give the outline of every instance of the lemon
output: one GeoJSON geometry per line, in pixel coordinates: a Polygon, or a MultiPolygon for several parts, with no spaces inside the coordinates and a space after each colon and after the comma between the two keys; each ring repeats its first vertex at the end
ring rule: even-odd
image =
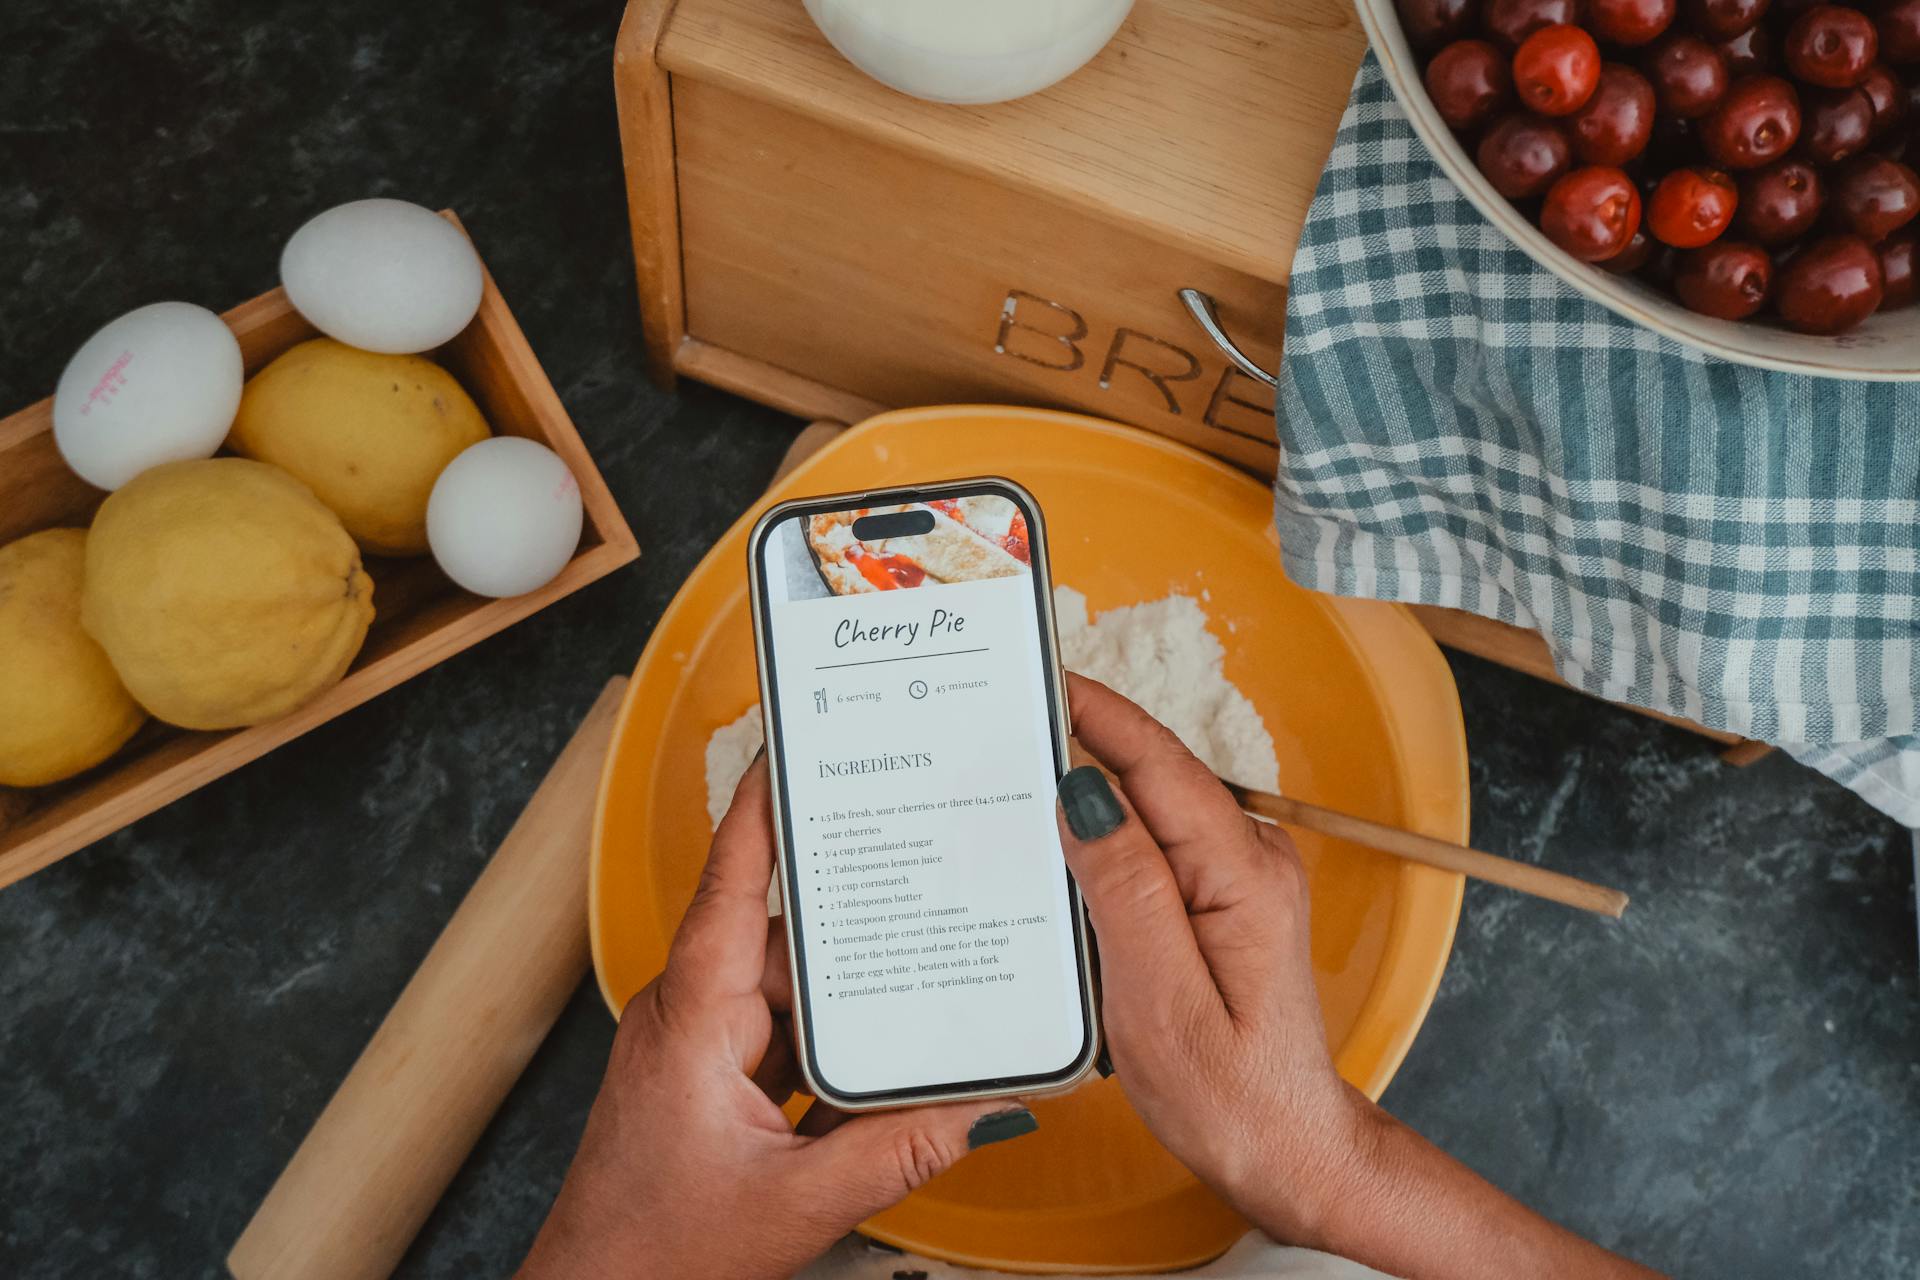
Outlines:
{"type": "Polygon", "coordinates": [[[238,454],[279,466],[309,486],[367,553],[394,557],[427,552],[426,508],[435,480],[456,454],[491,434],[478,408],[449,372],[422,356],[372,353],[322,337],[302,343],[282,354],[248,381],[227,444],[238,454]]]}
{"type": "Polygon", "coordinates": [[[72,776],[108,758],[132,736],[147,717],[124,688],[102,649],[83,631],[80,620],[86,537],[84,529],[45,529],[0,548],[0,684],[0,785],[23,787],[44,785],[72,776]]]}
{"type": "Polygon", "coordinates": [[[159,719],[192,729],[220,729],[255,724],[287,714],[341,679],[363,642],[374,614],[371,585],[351,536],[306,486],[276,467],[236,457],[174,462],[149,469],[105,499],[87,538],[82,620],[134,698],[159,719]]]}

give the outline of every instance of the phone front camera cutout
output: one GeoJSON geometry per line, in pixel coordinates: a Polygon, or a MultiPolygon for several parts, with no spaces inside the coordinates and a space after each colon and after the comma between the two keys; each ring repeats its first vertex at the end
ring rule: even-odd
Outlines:
{"type": "Polygon", "coordinates": [[[857,541],[870,542],[897,537],[920,535],[932,531],[935,522],[933,512],[923,507],[903,511],[870,515],[856,519],[851,526],[851,534],[857,541]]]}

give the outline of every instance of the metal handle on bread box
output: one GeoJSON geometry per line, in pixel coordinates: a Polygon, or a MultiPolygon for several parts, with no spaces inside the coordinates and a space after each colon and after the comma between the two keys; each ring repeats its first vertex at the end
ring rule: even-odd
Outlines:
{"type": "Polygon", "coordinates": [[[1192,288],[1181,288],[1178,295],[1190,314],[1199,326],[1238,370],[1270,387],[1277,387],[1277,377],[1263,369],[1242,351],[1225,332],[1219,321],[1213,298],[1203,292],[1192,288]]]}

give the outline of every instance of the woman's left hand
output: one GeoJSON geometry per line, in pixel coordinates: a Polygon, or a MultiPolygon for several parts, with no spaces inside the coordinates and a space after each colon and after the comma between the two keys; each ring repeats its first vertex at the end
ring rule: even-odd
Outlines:
{"type": "Polygon", "coordinates": [[[1032,1130],[1026,1109],[1002,1099],[848,1117],[816,1104],[794,1130],[780,1108],[800,1086],[788,1022],[791,1000],[785,945],[764,912],[773,859],[767,768],[763,757],[745,775],[714,840],[702,880],[672,945],[665,971],[631,1000],[621,1017],[608,1069],[563,1188],[520,1273],[523,1278],[633,1275],[767,1277],[791,1275],[868,1217],[893,1205],[982,1143],[1032,1130]]]}

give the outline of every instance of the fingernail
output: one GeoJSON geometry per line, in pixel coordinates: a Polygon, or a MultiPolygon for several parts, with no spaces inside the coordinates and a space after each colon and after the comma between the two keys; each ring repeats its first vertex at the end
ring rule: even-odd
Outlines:
{"type": "Polygon", "coordinates": [[[1073,834],[1082,841],[1096,840],[1110,834],[1125,821],[1125,813],[1104,775],[1096,766],[1086,765],[1070,770],[1058,783],[1058,796],[1068,825],[1073,834]]]}
{"type": "Polygon", "coordinates": [[[1037,1131],[1039,1121],[1026,1106],[1017,1106],[1007,1110],[986,1115],[973,1122],[968,1133],[968,1144],[970,1151],[1037,1131]]]}

